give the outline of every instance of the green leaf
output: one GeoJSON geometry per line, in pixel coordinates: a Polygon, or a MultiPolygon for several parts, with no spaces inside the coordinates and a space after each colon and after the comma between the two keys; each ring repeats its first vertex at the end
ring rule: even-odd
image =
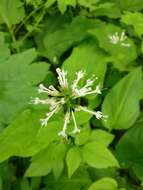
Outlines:
{"type": "Polygon", "coordinates": [[[85,125],[82,129],[80,133],[75,136],[75,143],[78,147],[79,146],[86,144],[88,142],[90,135],[91,132],[90,127],[89,125],[85,125]]]}
{"type": "Polygon", "coordinates": [[[142,25],[143,21],[143,15],[141,13],[137,12],[131,13],[133,12],[127,12],[127,10],[123,16],[122,14],[121,21],[121,22],[126,23],[124,24],[133,26],[134,29],[136,33],[140,38],[143,33],[143,23],[142,25]]]}
{"type": "Polygon", "coordinates": [[[81,149],[82,154],[83,158],[83,159],[89,166],[97,168],[102,168],[113,167],[117,167],[119,166],[117,161],[111,152],[102,144],[98,142],[90,142],[88,143],[82,148],[81,149]]]}
{"type": "Polygon", "coordinates": [[[39,122],[38,118],[36,114],[34,114],[28,110],[24,112],[23,112],[14,122],[1,133],[0,138],[0,153],[1,157],[0,158],[0,162],[4,161],[5,160],[11,156],[28,156],[32,155],[37,152],[37,148],[39,151],[39,148],[36,143],[34,145],[33,140],[34,139],[35,139],[37,132],[39,128],[39,122]]]}
{"type": "Polygon", "coordinates": [[[17,114],[18,113],[30,105],[29,104],[31,97],[36,95],[36,89],[35,85],[40,83],[46,76],[48,68],[48,64],[40,64],[36,63],[30,64],[33,62],[37,55],[34,49],[31,49],[21,53],[13,55],[7,60],[4,61],[0,63],[0,73],[1,71],[0,80],[0,92],[1,90],[0,99],[0,122],[5,123],[9,123],[17,114]]]}
{"type": "Polygon", "coordinates": [[[90,184],[91,184],[91,180],[89,174],[85,168],[79,168],[73,175],[70,179],[69,177],[68,179],[67,174],[62,175],[57,181],[57,179],[55,180],[52,175],[49,175],[46,179],[47,186],[49,190],[74,190],[72,189],[77,190],[87,190],[90,184]]]}
{"type": "Polygon", "coordinates": [[[78,0],[78,2],[80,5],[81,6],[86,7],[84,8],[88,8],[92,10],[93,9],[95,9],[95,7],[99,1],[100,0],[78,0]]]}
{"type": "Polygon", "coordinates": [[[116,181],[114,179],[110,178],[103,178],[99,180],[94,183],[90,186],[88,190],[118,190],[118,186],[116,181]]]}
{"type": "MultiPolygon", "coordinates": [[[[42,56],[48,57],[49,59],[49,54],[48,52],[50,51],[46,51],[45,45],[44,44],[44,40],[45,36],[49,36],[58,31],[62,29],[63,29],[63,28],[65,24],[69,24],[69,20],[70,20],[68,15],[62,15],[58,13],[57,14],[51,15],[50,14],[42,24],[43,26],[41,30],[37,32],[34,36],[36,41],[37,47],[38,45],[38,50],[42,56]]],[[[50,58],[53,63],[56,64],[58,63],[58,60],[56,56],[50,58]]],[[[48,0],[47,2],[49,2],[48,0]]],[[[49,39],[50,41],[50,38],[49,39]]]]}
{"type": "Polygon", "coordinates": [[[89,30],[89,33],[95,37],[98,40],[99,44],[100,47],[110,54],[110,60],[107,61],[113,63],[114,67],[118,68],[120,70],[126,70],[127,66],[129,66],[130,63],[135,60],[137,56],[136,51],[136,47],[133,41],[127,37],[124,41],[125,45],[126,43],[130,45],[129,47],[125,46],[121,46],[123,45],[119,42],[116,44],[111,43],[110,39],[109,37],[114,35],[117,33],[120,37],[123,31],[123,30],[117,26],[112,24],[106,24],[102,23],[102,24],[94,29],[89,30]]]}
{"type": "Polygon", "coordinates": [[[119,5],[122,10],[137,11],[142,9],[143,7],[143,0],[134,0],[136,1],[128,0],[118,0],[119,5]]]}
{"type": "Polygon", "coordinates": [[[52,167],[55,178],[58,178],[61,174],[64,168],[64,161],[66,154],[66,149],[67,151],[66,144],[62,143],[61,144],[59,143],[60,144],[55,144],[55,148],[53,150],[53,158],[52,158],[53,160],[52,167]]]}
{"type": "Polygon", "coordinates": [[[17,24],[23,19],[25,15],[24,11],[24,7],[21,1],[19,0],[1,0],[0,3],[0,22],[2,23],[6,23],[9,28],[13,25],[17,24]]]}
{"type": "Polygon", "coordinates": [[[78,43],[84,39],[87,35],[87,30],[92,28],[96,27],[97,23],[97,21],[86,19],[88,18],[79,17],[75,17],[72,21],[71,23],[65,25],[62,29],[60,28],[50,34],[47,34],[45,33],[43,41],[47,54],[47,55],[50,60],[57,59],[66,51],[74,45],[78,43]]]}
{"type": "Polygon", "coordinates": [[[103,130],[99,129],[95,130],[93,130],[89,139],[89,141],[95,141],[100,143],[106,146],[107,146],[113,141],[114,137],[115,136],[103,130]]]}
{"type": "Polygon", "coordinates": [[[4,60],[10,56],[10,50],[8,46],[8,43],[6,41],[6,34],[4,32],[0,32],[0,62],[4,60]]]}
{"type": "Polygon", "coordinates": [[[141,98],[142,88],[142,73],[140,68],[137,68],[122,79],[111,89],[105,98],[102,107],[103,114],[108,115],[107,119],[104,123],[105,126],[111,129],[126,129],[132,126],[136,120],[139,114],[139,102],[141,98]]]}
{"type": "Polygon", "coordinates": [[[117,157],[121,164],[123,168],[129,168],[133,170],[138,178],[141,180],[143,180],[143,152],[141,147],[140,147],[143,143],[143,115],[141,115],[141,116],[132,128],[125,133],[122,137],[117,145],[116,150],[117,157]]]}
{"type": "Polygon", "coordinates": [[[49,7],[55,3],[57,1],[59,10],[60,10],[62,14],[66,11],[68,6],[70,6],[75,7],[76,5],[76,0],[47,0],[49,1],[47,1],[45,6],[48,8],[49,7]]]}
{"type": "Polygon", "coordinates": [[[54,117],[53,120],[48,122],[48,125],[46,127],[42,128],[39,129],[37,136],[38,141],[42,146],[42,143],[45,147],[49,145],[49,143],[55,140],[59,140],[61,138],[58,135],[58,131],[59,133],[63,125],[63,120],[59,119],[58,122],[54,117]]]}
{"type": "Polygon", "coordinates": [[[28,177],[34,176],[33,177],[39,176],[43,176],[46,175],[51,172],[52,168],[52,156],[54,145],[55,144],[50,144],[47,148],[43,150],[33,157],[32,156],[32,161],[30,165],[26,171],[25,176],[28,177]]]}
{"type": "Polygon", "coordinates": [[[28,179],[24,178],[23,178],[20,183],[21,190],[31,190],[28,179]]]}
{"type": "Polygon", "coordinates": [[[70,178],[77,169],[80,165],[81,161],[81,157],[79,149],[76,147],[71,148],[69,151],[68,151],[66,159],[68,170],[68,175],[70,178]]]}
{"type": "Polygon", "coordinates": [[[90,13],[93,15],[96,16],[106,16],[110,18],[119,18],[121,16],[121,12],[119,7],[116,2],[111,3],[109,2],[104,2],[106,3],[97,4],[99,5],[95,7],[95,11],[90,13]]]}
{"type": "Polygon", "coordinates": [[[46,175],[51,172],[52,169],[56,178],[60,175],[64,167],[63,159],[64,159],[66,151],[66,145],[61,143],[62,144],[59,144],[51,143],[48,147],[40,152],[32,158],[32,161],[29,167],[26,172],[25,176],[27,177],[32,176],[42,176],[46,175]]]}
{"type": "Polygon", "coordinates": [[[32,111],[28,110],[26,111],[25,111],[21,114],[5,129],[3,131],[0,136],[0,155],[1,153],[0,162],[1,162],[7,159],[12,156],[18,156],[25,157],[32,156],[36,154],[40,151],[48,146],[50,142],[54,141],[59,140],[58,132],[60,131],[59,122],[55,121],[49,121],[48,125],[44,128],[40,128],[40,119],[43,118],[43,111],[39,110],[40,111],[32,111]],[[43,135],[45,132],[47,132],[47,134],[43,135]]]}
{"type": "Polygon", "coordinates": [[[45,7],[48,8],[53,5],[56,1],[57,0],[49,0],[45,3],[45,7]]]}
{"type": "Polygon", "coordinates": [[[94,75],[97,77],[101,84],[102,84],[106,70],[107,55],[101,50],[93,43],[84,43],[75,48],[74,49],[71,55],[63,64],[63,68],[68,71],[68,80],[72,82],[75,78],[76,77],[75,73],[81,70],[85,71],[88,78],[93,76],[94,75]]]}
{"type": "Polygon", "coordinates": [[[58,2],[58,7],[62,14],[63,13],[66,11],[67,7],[67,6],[71,5],[69,6],[75,7],[76,5],[76,0],[57,0],[58,2]]]}

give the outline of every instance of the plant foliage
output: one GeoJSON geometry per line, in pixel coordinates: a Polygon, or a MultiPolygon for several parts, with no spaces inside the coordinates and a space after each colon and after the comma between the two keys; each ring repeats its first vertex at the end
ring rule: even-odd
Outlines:
{"type": "Polygon", "coordinates": [[[143,0],[51,0],[0,0],[0,190],[124,190],[143,190],[143,151],[142,147],[143,141],[143,89],[142,67],[143,57],[143,0]]]}

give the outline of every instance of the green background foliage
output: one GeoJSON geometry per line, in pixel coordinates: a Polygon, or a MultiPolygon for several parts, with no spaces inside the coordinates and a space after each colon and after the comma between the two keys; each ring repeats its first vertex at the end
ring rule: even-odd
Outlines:
{"type": "Polygon", "coordinates": [[[143,0],[26,0],[0,0],[0,190],[143,190],[143,150],[142,146],[143,142],[143,82],[142,78],[143,52],[143,0]],[[83,106],[96,110],[100,110],[109,117],[105,120],[98,120],[87,113],[81,112],[75,114],[76,121],[81,130],[81,132],[75,136],[70,134],[73,123],[69,123],[69,132],[70,138],[68,142],[57,135],[63,126],[63,120],[64,114],[60,112],[50,120],[45,128],[41,128],[39,120],[44,117],[47,110],[47,106],[36,106],[31,103],[31,99],[37,96],[37,89],[39,84],[42,83],[47,86],[51,85],[58,86],[58,82],[56,76],[56,68],[59,67],[69,72],[67,76],[70,83],[75,79],[75,73],[81,70],[86,72],[85,80],[95,75],[98,79],[97,83],[102,87],[102,96],[89,96],[82,101],[83,106]],[[125,32],[126,37],[123,42],[130,45],[125,47],[121,40],[119,43],[112,43],[110,37],[116,34],[120,36],[125,32]]]}

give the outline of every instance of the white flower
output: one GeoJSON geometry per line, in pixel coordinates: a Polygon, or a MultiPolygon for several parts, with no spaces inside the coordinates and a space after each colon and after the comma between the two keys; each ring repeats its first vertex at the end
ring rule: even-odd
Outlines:
{"type": "Polygon", "coordinates": [[[76,91],[74,90],[76,89],[79,82],[84,76],[85,73],[82,71],[80,71],[76,73],[77,77],[73,82],[72,87],[71,85],[72,91],[76,91]]]}
{"type": "Polygon", "coordinates": [[[43,127],[45,127],[47,124],[50,118],[56,113],[60,110],[60,104],[56,106],[55,107],[52,111],[47,113],[46,116],[46,118],[40,119],[41,125],[43,127]]]}
{"type": "Polygon", "coordinates": [[[73,110],[71,113],[72,113],[73,122],[74,124],[74,128],[72,132],[74,134],[81,132],[80,131],[80,130],[77,126],[76,120],[74,114],[73,110]]]}
{"type": "Polygon", "coordinates": [[[63,137],[66,138],[67,138],[66,129],[67,131],[67,126],[70,120],[70,114],[68,111],[65,115],[64,120],[64,125],[62,131],[59,132],[58,135],[63,137]]]}
{"type": "MultiPolygon", "coordinates": [[[[64,112],[65,112],[63,129],[57,134],[62,137],[67,139],[68,137],[67,132],[67,128],[70,121],[70,117],[72,117],[73,123],[73,129],[72,134],[76,134],[80,132],[80,130],[78,127],[74,113],[74,112],[79,111],[84,111],[95,116],[98,119],[103,119],[107,117],[105,115],[104,117],[100,111],[94,111],[90,110],[86,107],[84,107],[80,105],[76,105],[73,100],[78,99],[76,98],[84,97],[91,94],[101,94],[101,91],[99,83],[94,90],[93,85],[95,80],[88,78],[83,86],[80,84],[81,87],[79,87],[79,82],[84,78],[85,72],[81,71],[80,71],[76,73],[76,78],[72,83],[70,86],[68,83],[67,76],[67,72],[58,68],[57,67],[56,71],[58,74],[59,87],[57,88],[56,88],[52,85],[48,87],[46,87],[42,84],[39,85],[39,87],[38,91],[40,94],[43,93],[47,94],[47,98],[45,99],[41,99],[37,97],[30,102],[36,105],[39,104],[44,104],[49,106],[49,112],[46,113],[46,117],[41,119],[40,118],[41,126],[43,127],[47,126],[48,122],[53,115],[56,114],[63,108],[64,112]]],[[[95,79],[99,79],[96,76],[95,79]]]]}
{"type": "Polygon", "coordinates": [[[107,118],[107,116],[102,114],[102,112],[98,111],[94,111],[90,110],[86,107],[80,106],[78,106],[76,110],[79,111],[83,111],[95,116],[98,120],[102,119],[103,118],[107,118]]]}
{"type": "Polygon", "coordinates": [[[59,95],[59,91],[52,85],[49,86],[49,88],[47,88],[42,84],[40,84],[39,87],[38,92],[41,93],[46,93],[51,96],[58,96],[59,95]]]}
{"type": "Polygon", "coordinates": [[[125,36],[125,32],[124,30],[121,34],[120,36],[118,32],[114,32],[116,33],[112,35],[109,35],[108,37],[110,41],[110,43],[115,44],[120,44],[122,46],[126,47],[130,47],[130,44],[129,43],[125,43],[125,42],[127,38],[126,34],[125,36]]]}
{"type": "Polygon", "coordinates": [[[68,84],[66,76],[67,75],[67,71],[66,73],[65,71],[60,69],[61,68],[57,68],[56,71],[58,74],[58,80],[60,85],[62,89],[68,88],[68,84]]]}

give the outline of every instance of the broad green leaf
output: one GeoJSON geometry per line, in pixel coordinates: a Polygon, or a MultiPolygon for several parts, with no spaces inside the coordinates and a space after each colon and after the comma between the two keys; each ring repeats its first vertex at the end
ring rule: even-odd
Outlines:
{"type": "Polygon", "coordinates": [[[88,15],[93,16],[106,16],[110,18],[117,18],[121,16],[121,12],[119,7],[117,3],[113,1],[114,2],[103,2],[99,0],[78,0],[78,3],[79,5],[89,9],[89,11],[88,15]]]}
{"type": "Polygon", "coordinates": [[[55,148],[53,150],[53,155],[52,159],[53,159],[52,167],[55,178],[58,178],[61,174],[64,169],[64,161],[66,154],[66,149],[67,151],[66,145],[68,144],[64,143],[59,144],[61,143],[57,144],[55,144],[55,148]]]}
{"type": "Polygon", "coordinates": [[[5,59],[9,57],[10,55],[10,50],[8,46],[8,43],[6,41],[6,34],[4,32],[0,32],[0,62],[5,59]]]}
{"type": "Polygon", "coordinates": [[[142,14],[138,12],[132,12],[134,13],[130,12],[127,12],[127,10],[123,16],[122,14],[121,21],[121,22],[126,23],[124,24],[133,26],[134,29],[136,33],[140,38],[143,33],[143,23],[142,25],[143,21],[143,16],[142,14]]]}
{"type": "Polygon", "coordinates": [[[93,10],[91,9],[95,9],[95,7],[99,1],[100,0],[78,0],[79,5],[90,9],[93,10]]]}
{"type": "Polygon", "coordinates": [[[55,144],[50,144],[47,148],[43,150],[33,157],[32,156],[32,161],[30,165],[26,171],[25,176],[28,177],[32,176],[34,177],[38,176],[42,176],[46,175],[51,172],[52,168],[52,156],[54,145],[55,144]]]}
{"type": "Polygon", "coordinates": [[[142,94],[142,73],[140,68],[137,68],[131,72],[118,82],[109,92],[105,98],[102,107],[103,114],[108,115],[108,119],[104,122],[104,125],[110,129],[126,129],[132,126],[136,120],[139,114],[139,102],[141,98],[142,94]]]}
{"type": "Polygon", "coordinates": [[[24,11],[24,7],[21,1],[19,0],[1,0],[0,3],[0,23],[6,23],[9,28],[13,25],[17,24],[23,19],[25,15],[24,11]]]}
{"type": "Polygon", "coordinates": [[[51,142],[55,140],[59,140],[60,137],[58,136],[58,132],[60,132],[60,131],[63,126],[63,120],[64,119],[60,120],[61,119],[57,120],[55,118],[54,116],[52,121],[49,121],[48,125],[46,127],[42,128],[40,128],[38,132],[37,137],[39,143],[45,145],[43,146],[48,146],[49,144],[49,142],[51,142]]]}
{"type": "Polygon", "coordinates": [[[115,44],[111,42],[110,37],[116,35],[114,34],[118,34],[119,37],[121,37],[123,30],[119,27],[115,25],[111,24],[101,24],[100,26],[95,29],[93,29],[89,30],[89,33],[95,37],[98,40],[99,44],[100,47],[110,54],[110,62],[112,62],[114,66],[120,70],[124,70],[128,67],[131,62],[135,60],[137,56],[136,51],[136,47],[133,41],[127,37],[124,41],[125,44],[129,44],[129,47],[127,46],[122,45],[121,41],[115,44]]]}
{"type": "Polygon", "coordinates": [[[57,1],[58,7],[62,14],[63,13],[67,10],[68,5],[69,6],[75,7],[76,5],[76,0],[47,0],[49,1],[47,1],[45,6],[48,8],[49,7],[55,3],[57,1]]]}
{"type": "Polygon", "coordinates": [[[89,141],[95,141],[100,143],[106,146],[107,146],[113,141],[114,137],[115,136],[103,130],[99,129],[95,130],[93,130],[90,136],[89,141]]]}
{"type": "Polygon", "coordinates": [[[64,26],[62,29],[60,28],[50,34],[47,34],[45,33],[43,41],[47,54],[48,58],[51,60],[55,59],[54,58],[58,59],[62,54],[74,45],[78,43],[87,37],[87,30],[88,30],[97,26],[98,22],[95,20],[90,20],[86,18],[80,17],[75,17],[72,22],[64,26]]]}
{"type": "Polygon", "coordinates": [[[132,128],[125,133],[122,137],[117,145],[116,150],[117,157],[121,164],[124,168],[130,168],[134,171],[136,175],[139,179],[143,180],[143,152],[141,146],[143,143],[143,115],[141,115],[141,116],[132,128]]]}
{"type": "Polygon", "coordinates": [[[75,48],[74,49],[71,55],[63,64],[63,68],[68,71],[68,80],[72,82],[76,77],[76,72],[80,71],[81,70],[85,71],[87,79],[88,78],[92,77],[92,75],[95,75],[97,77],[101,84],[102,84],[106,70],[106,66],[107,66],[106,62],[108,61],[108,58],[106,54],[101,50],[93,43],[84,43],[75,48]]]}
{"type": "Polygon", "coordinates": [[[75,143],[78,147],[79,146],[86,144],[88,142],[91,132],[90,126],[86,125],[83,125],[85,126],[81,129],[80,133],[75,136],[75,143]]]}
{"type": "Polygon", "coordinates": [[[119,5],[122,10],[135,11],[141,10],[143,7],[143,0],[133,0],[135,1],[131,0],[118,0],[117,3],[118,1],[119,5]]]}
{"type": "Polygon", "coordinates": [[[21,53],[10,56],[8,60],[4,60],[3,62],[0,62],[0,74],[1,72],[0,79],[0,122],[4,123],[8,123],[15,117],[18,112],[23,110],[24,109],[29,106],[29,103],[31,99],[31,97],[36,95],[36,89],[35,85],[40,83],[46,76],[48,70],[48,66],[49,65],[40,63],[42,64],[35,63],[31,64],[33,62],[37,55],[34,49],[31,49],[21,53]]]}
{"type": "Polygon", "coordinates": [[[30,185],[28,180],[29,179],[23,178],[20,183],[21,190],[31,190],[30,185]]]}
{"type": "Polygon", "coordinates": [[[71,5],[69,6],[75,7],[76,5],[76,0],[57,0],[58,3],[58,7],[62,14],[63,13],[66,11],[67,7],[67,6],[71,5]]]}
{"type": "Polygon", "coordinates": [[[68,179],[67,174],[63,174],[58,180],[53,178],[53,176],[51,175],[48,176],[45,181],[47,184],[48,189],[51,190],[82,190],[80,189],[85,190],[87,190],[90,184],[91,184],[91,180],[88,171],[83,168],[79,168],[73,175],[70,179],[69,177],[68,179]]]}
{"type": "Polygon", "coordinates": [[[70,149],[67,154],[66,159],[68,170],[68,175],[70,178],[77,169],[80,165],[81,161],[81,157],[79,149],[76,147],[74,147],[70,149]]]}
{"type": "Polygon", "coordinates": [[[33,141],[35,138],[39,128],[39,121],[37,115],[32,113],[31,112],[27,110],[28,111],[23,112],[14,122],[1,133],[0,138],[0,152],[1,158],[0,156],[0,161],[1,163],[4,159],[5,160],[11,156],[29,156],[37,152],[37,149],[39,149],[38,144],[34,144],[33,141]]]}
{"type": "Polygon", "coordinates": [[[118,7],[117,3],[113,2],[114,3],[110,2],[107,2],[103,3],[97,4],[99,5],[94,8],[95,9],[94,12],[92,10],[91,14],[95,16],[106,16],[110,18],[119,18],[121,16],[121,12],[119,6],[118,7]]]}
{"type": "Polygon", "coordinates": [[[95,182],[90,186],[88,190],[118,190],[118,186],[116,181],[114,179],[110,178],[103,178],[95,182]]]}
{"type": "Polygon", "coordinates": [[[97,168],[104,168],[113,167],[117,167],[119,166],[117,161],[115,157],[113,155],[106,147],[106,146],[101,143],[97,142],[90,142],[86,144],[81,150],[84,162],[86,162],[89,166],[97,168]]]}
{"type": "Polygon", "coordinates": [[[29,110],[25,111],[21,114],[5,129],[3,131],[0,136],[0,153],[1,157],[0,158],[0,162],[1,162],[7,159],[12,156],[18,156],[25,157],[32,156],[48,146],[50,142],[55,141],[59,139],[58,134],[60,130],[60,123],[56,121],[49,121],[48,125],[43,129],[42,127],[40,130],[40,119],[43,118],[43,111],[39,110],[33,111],[29,110]]]}
{"type": "MultiPolygon", "coordinates": [[[[46,51],[46,49],[44,45],[44,40],[45,36],[49,36],[58,31],[62,29],[63,29],[64,25],[69,23],[69,19],[70,20],[68,15],[54,14],[56,15],[49,15],[46,19],[42,24],[43,24],[43,28],[39,31],[36,33],[34,37],[35,37],[36,43],[38,47],[38,50],[41,55],[49,58],[49,54],[48,52],[50,51],[46,51]]],[[[56,57],[51,57],[51,61],[55,64],[59,63],[58,62],[58,58],[55,56],[56,57]]],[[[49,2],[48,0],[47,2],[49,2]]],[[[50,38],[49,39],[50,41],[50,38]]]]}
{"type": "Polygon", "coordinates": [[[32,158],[32,161],[29,167],[26,172],[25,176],[42,176],[46,175],[52,171],[50,170],[53,170],[55,177],[59,177],[64,167],[63,159],[64,159],[66,151],[66,144],[59,144],[51,143],[48,147],[40,152],[32,158]]]}

